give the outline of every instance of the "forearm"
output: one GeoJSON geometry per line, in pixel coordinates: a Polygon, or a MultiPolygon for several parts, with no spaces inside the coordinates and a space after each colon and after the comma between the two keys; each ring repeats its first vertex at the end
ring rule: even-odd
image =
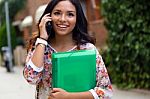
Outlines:
{"type": "Polygon", "coordinates": [[[68,94],[68,98],[66,99],[94,99],[94,98],[90,91],[86,91],[88,92],[84,92],[70,93],[68,94]]]}
{"type": "Polygon", "coordinates": [[[36,84],[40,82],[42,78],[42,72],[43,68],[42,66],[43,66],[44,59],[44,55],[45,45],[42,46],[38,45],[37,45],[35,49],[31,51],[31,49],[28,53],[28,55],[26,59],[25,67],[23,71],[23,74],[26,80],[31,84],[36,84]],[[40,67],[41,67],[42,67],[41,69],[40,67]]]}
{"type": "Polygon", "coordinates": [[[36,47],[35,52],[33,54],[33,58],[32,56],[31,60],[35,66],[39,67],[39,68],[43,66],[44,61],[44,57],[45,45],[42,45],[42,47],[39,43],[36,47]]]}

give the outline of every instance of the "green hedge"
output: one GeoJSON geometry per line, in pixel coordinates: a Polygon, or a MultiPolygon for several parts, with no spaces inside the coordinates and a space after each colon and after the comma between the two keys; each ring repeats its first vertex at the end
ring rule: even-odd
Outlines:
{"type": "Polygon", "coordinates": [[[107,66],[113,83],[117,85],[118,87],[123,88],[133,88],[150,89],[150,14],[149,10],[150,6],[150,0],[102,0],[102,13],[106,19],[106,25],[109,32],[108,47],[108,48],[103,54],[104,59],[107,66]]]}

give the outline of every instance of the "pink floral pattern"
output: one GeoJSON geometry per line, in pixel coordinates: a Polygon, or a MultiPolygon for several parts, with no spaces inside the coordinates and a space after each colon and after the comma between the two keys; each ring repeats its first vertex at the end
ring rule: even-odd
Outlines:
{"type": "MultiPolygon", "coordinates": [[[[31,84],[34,84],[39,87],[38,88],[39,92],[37,92],[38,97],[43,97],[41,96],[45,93],[49,93],[51,89],[52,70],[51,55],[52,53],[57,52],[49,45],[48,45],[45,50],[44,57],[44,69],[40,72],[38,72],[32,68],[33,67],[29,64],[28,63],[32,56],[34,52],[34,49],[29,51],[26,60],[26,64],[23,73],[26,80],[31,84]]],[[[71,50],[75,50],[92,49],[96,49],[97,51],[96,62],[96,80],[97,82],[95,88],[93,89],[97,94],[99,98],[100,99],[111,99],[112,95],[112,86],[109,79],[109,75],[108,74],[104,63],[101,56],[96,48],[93,44],[89,43],[83,45],[80,45],[79,49],[78,47],[77,47],[71,50]]],[[[40,98],[38,99],[42,99],[44,98],[40,98]]]]}

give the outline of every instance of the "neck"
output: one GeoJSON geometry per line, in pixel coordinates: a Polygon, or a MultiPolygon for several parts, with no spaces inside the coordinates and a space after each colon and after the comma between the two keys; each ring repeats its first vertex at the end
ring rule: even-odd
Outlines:
{"type": "Polygon", "coordinates": [[[67,51],[74,47],[75,45],[75,43],[72,38],[72,34],[70,37],[70,35],[60,36],[55,35],[55,37],[52,41],[51,39],[51,45],[56,51],[60,52],[67,51]]]}

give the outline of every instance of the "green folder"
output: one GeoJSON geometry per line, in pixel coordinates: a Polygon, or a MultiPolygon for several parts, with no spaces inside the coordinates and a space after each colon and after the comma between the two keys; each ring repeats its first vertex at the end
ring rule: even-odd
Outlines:
{"type": "Polygon", "coordinates": [[[63,52],[53,53],[52,56],[52,86],[56,88],[60,88],[64,89],[69,92],[80,92],[87,91],[95,87],[96,83],[96,51],[94,50],[77,50],[79,51],[63,52]]]}

